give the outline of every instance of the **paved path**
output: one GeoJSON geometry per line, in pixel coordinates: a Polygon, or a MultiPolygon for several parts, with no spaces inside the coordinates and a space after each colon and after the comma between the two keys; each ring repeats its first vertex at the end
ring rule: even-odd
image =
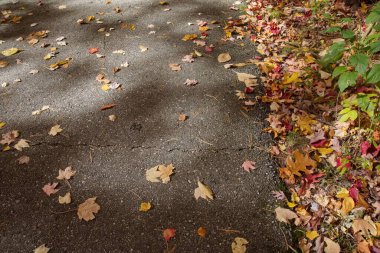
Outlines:
{"type": "MultiPolygon", "coordinates": [[[[242,87],[233,71],[225,69],[216,59],[219,53],[230,52],[234,62],[242,62],[255,56],[252,46],[240,47],[238,43],[220,41],[224,30],[213,24],[207,42],[215,44],[215,52],[196,59],[194,63],[185,63],[180,60],[196,48],[195,43],[180,41],[185,33],[198,33],[197,20],[222,22],[227,17],[240,15],[235,11],[228,10],[233,0],[171,0],[167,6],[158,5],[158,0],[113,1],[107,5],[102,1],[43,1],[45,5],[39,6],[33,1],[10,4],[1,1],[0,10],[9,9],[24,16],[21,24],[0,24],[1,51],[12,46],[25,50],[5,59],[11,64],[0,70],[0,83],[6,82],[10,85],[0,89],[0,120],[7,123],[0,133],[19,129],[22,138],[29,140],[31,147],[20,152],[15,150],[0,153],[0,247],[2,252],[30,252],[43,243],[54,252],[162,252],[167,247],[161,235],[164,228],[176,228],[177,234],[169,246],[176,246],[176,252],[230,252],[233,239],[239,236],[249,240],[248,252],[284,252],[284,240],[273,213],[274,200],[270,192],[278,188],[273,161],[264,149],[270,145],[270,136],[263,133],[265,109],[262,105],[254,106],[253,111],[242,113],[240,103],[234,93],[242,87]],[[171,163],[175,166],[175,173],[168,184],[152,183],[145,180],[145,171],[155,165],[171,163]],[[56,213],[74,209],[86,199],[95,196],[102,209],[91,222],[80,221],[75,212],[56,213]],[[47,182],[55,182],[58,171],[70,165],[78,172],[70,181],[71,189],[63,182],[58,193],[49,197],[41,189],[47,182]],[[209,202],[192,197],[199,178],[215,192],[215,200],[209,202]],[[59,54],[49,61],[42,60],[50,49],[39,47],[42,42],[57,46],[55,39],[63,35],[68,45],[58,47],[59,54]],[[16,38],[41,30],[50,30],[48,36],[33,46],[16,38]],[[105,92],[95,78],[101,72],[108,78],[122,84],[122,88],[105,92]],[[67,69],[47,70],[47,65],[69,57],[73,58],[67,69]],[[76,21],[91,15],[103,19],[103,24],[78,25],[76,21]],[[245,172],[240,165],[247,159],[257,161],[257,169],[251,173],[245,172]],[[66,206],[58,204],[57,197],[71,190],[73,202],[66,206]],[[139,212],[138,207],[142,201],[151,201],[155,208],[146,213],[139,212]],[[56,136],[48,136],[49,128],[59,123],[64,131],[56,136]],[[29,165],[19,165],[16,159],[25,154],[31,158],[29,165]],[[88,53],[88,48],[98,47],[104,59],[88,53]],[[48,104],[51,109],[33,117],[32,112],[48,104]],[[135,25],[135,30],[120,29],[119,21],[135,25]],[[176,73],[167,66],[172,63],[180,63],[183,69],[176,73]],[[112,69],[126,61],[131,65],[113,74],[112,69]],[[201,238],[195,233],[200,226],[207,229],[206,238],[201,238]],[[187,78],[200,82],[192,88],[183,84],[187,78]],[[97,30],[104,27],[113,29],[107,38],[97,30]],[[115,108],[101,112],[100,106],[115,102],[115,108]],[[190,117],[184,123],[177,120],[181,111],[190,117]],[[148,46],[147,52],[140,52],[139,45],[148,46]],[[107,117],[112,114],[118,117],[113,123],[107,117]],[[238,230],[240,233],[230,234],[222,230],[238,230]],[[112,54],[116,50],[125,50],[126,54],[112,54]],[[28,73],[34,68],[40,71],[34,75],[28,73]],[[113,12],[114,7],[120,7],[121,13],[113,12]],[[67,9],[59,9],[58,5],[66,5],[67,9]],[[23,64],[16,64],[16,59],[20,59],[23,64]],[[17,78],[23,81],[12,83],[17,78]]],[[[246,67],[242,72],[255,73],[255,69],[246,67]]]]}

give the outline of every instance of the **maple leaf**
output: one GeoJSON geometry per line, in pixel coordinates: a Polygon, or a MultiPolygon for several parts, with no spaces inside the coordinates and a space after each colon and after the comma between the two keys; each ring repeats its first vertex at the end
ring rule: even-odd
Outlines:
{"type": "Polygon", "coordinates": [[[62,180],[68,180],[77,173],[75,172],[77,171],[72,170],[72,168],[73,167],[69,166],[67,167],[63,170],[60,169],[59,172],[59,176],[58,174],[57,179],[62,180]]]}
{"type": "Polygon", "coordinates": [[[285,208],[278,207],[275,209],[276,215],[276,219],[281,222],[288,223],[289,225],[289,220],[295,219],[298,218],[297,214],[290,210],[285,208]]]}
{"type": "Polygon", "coordinates": [[[246,160],[242,165],[242,167],[245,171],[250,172],[252,172],[250,171],[256,169],[256,163],[253,161],[246,160]]]}
{"type": "Polygon", "coordinates": [[[237,96],[239,100],[243,99],[247,98],[246,97],[245,93],[239,90],[234,91],[236,92],[236,96],[237,96]]]}
{"type": "Polygon", "coordinates": [[[15,146],[13,147],[19,151],[22,151],[24,147],[25,148],[26,148],[30,147],[27,140],[23,139],[20,139],[17,144],[13,145],[15,146]]]}
{"type": "Polygon", "coordinates": [[[359,219],[355,219],[352,224],[353,233],[356,234],[360,232],[363,236],[367,237],[371,236],[369,235],[376,236],[377,234],[377,228],[375,224],[374,224],[372,220],[359,219]]]}
{"type": "Polygon", "coordinates": [[[166,242],[169,242],[171,238],[173,238],[174,237],[176,233],[176,229],[172,228],[166,228],[168,229],[163,230],[163,236],[166,242]]]}
{"type": "Polygon", "coordinates": [[[148,47],[142,46],[144,45],[139,45],[140,52],[144,52],[148,50],[148,47]]]}
{"type": "Polygon", "coordinates": [[[100,205],[99,205],[94,201],[96,201],[96,197],[94,197],[86,200],[85,202],[81,203],[78,207],[77,214],[80,220],[90,221],[91,220],[95,219],[95,217],[94,213],[98,213],[100,209],[100,205]]]}
{"type": "Polygon", "coordinates": [[[48,249],[45,245],[45,244],[41,245],[39,247],[35,248],[33,252],[36,253],[48,253],[50,249],[49,247],[48,249]]]}
{"type": "Polygon", "coordinates": [[[298,117],[297,123],[303,133],[308,134],[312,133],[311,126],[312,125],[317,123],[317,121],[313,119],[308,115],[302,115],[298,117]]]}
{"type": "Polygon", "coordinates": [[[181,69],[181,68],[180,64],[172,63],[174,64],[169,64],[169,67],[172,69],[170,70],[176,71],[180,71],[181,69]]]}
{"type": "Polygon", "coordinates": [[[194,79],[186,79],[185,83],[184,84],[188,86],[194,86],[199,83],[198,82],[198,81],[194,79]]]}
{"type": "Polygon", "coordinates": [[[195,34],[187,34],[183,36],[182,40],[185,41],[193,40],[197,38],[198,36],[195,34]]]}
{"type": "Polygon", "coordinates": [[[199,197],[200,197],[205,199],[209,201],[209,200],[213,200],[213,193],[211,189],[206,185],[202,183],[198,180],[198,188],[196,188],[194,192],[194,196],[198,201],[199,197]]]}
{"type": "Polygon", "coordinates": [[[17,130],[13,130],[13,131],[8,132],[4,134],[2,134],[2,141],[1,139],[0,144],[5,145],[5,144],[9,145],[14,142],[19,135],[19,132],[17,130]]]}
{"type": "Polygon", "coordinates": [[[307,155],[309,154],[304,155],[298,150],[297,150],[293,152],[294,160],[289,155],[286,160],[287,167],[290,171],[293,174],[297,176],[301,176],[301,172],[303,172],[307,174],[311,174],[313,170],[308,170],[307,167],[311,166],[309,167],[315,168],[318,164],[307,155]]]}
{"type": "Polygon", "coordinates": [[[190,55],[185,55],[182,59],[183,62],[186,62],[191,63],[195,61],[195,58],[194,60],[193,55],[189,54],[190,55]]]}
{"type": "Polygon", "coordinates": [[[58,202],[61,204],[70,204],[71,202],[71,194],[72,193],[68,192],[63,196],[59,196],[58,198],[58,202]]]}
{"type": "Polygon", "coordinates": [[[52,136],[55,136],[59,133],[63,131],[63,129],[59,126],[61,125],[56,124],[58,125],[54,125],[53,128],[52,126],[48,134],[52,136]]]}
{"type": "Polygon", "coordinates": [[[273,196],[274,197],[278,200],[285,200],[286,198],[286,197],[283,191],[273,191],[271,192],[273,196]]]}
{"type": "Polygon", "coordinates": [[[234,253],[245,253],[247,249],[245,245],[249,243],[245,238],[237,237],[236,237],[232,243],[231,245],[232,251],[234,253]]]}
{"type": "Polygon", "coordinates": [[[175,169],[173,165],[174,164],[170,164],[166,166],[164,165],[160,165],[153,167],[150,169],[146,171],[146,179],[151,182],[160,182],[160,179],[163,183],[167,184],[170,180],[170,174],[171,176],[174,172],[173,170],[175,169]]]}
{"type": "Polygon", "coordinates": [[[258,86],[257,85],[257,76],[250,74],[245,73],[235,72],[237,74],[238,80],[245,83],[246,87],[258,86]]]}
{"type": "Polygon", "coordinates": [[[227,62],[231,60],[231,57],[229,53],[222,53],[221,55],[220,53],[217,59],[219,63],[223,63],[227,62]]]}
{"type": "Polygon", "coordinates": [[[59,189],[55,189],[58,185],[57,181],[56,183],[50,184],[52,183],[49,183],[45,185],[44,186],[42,189],[49,197],[52,194],[54,194],[59,191],[59,189]]]}

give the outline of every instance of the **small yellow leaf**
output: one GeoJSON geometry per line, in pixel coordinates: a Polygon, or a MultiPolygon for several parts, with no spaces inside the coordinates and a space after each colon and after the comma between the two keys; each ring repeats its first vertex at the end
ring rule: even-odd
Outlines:
{"type": "Polygon", "coordinates": [[[347,197],[343,199],[342,206],[341,210],[344,215],[348,214],[355,206],[355,204],[354,200],[350,197],[347,197]]]}
{"type": "Polygon", "coordinates": [[[104,91],[108,91],[110,88],[108,84],[103,84],[101,87],[102,90],[104,91]]]}
{"type": "Polygon", "coordinates": [[[6,124],[5,122],[0,122],[0,129],[4,127],[6,124]]]}
{"type": "Polygon", "coordinates": [[[201,32],[205,32],[211,29],[207,26],[202,26],[200,27],[199,28],[200,33],[201,32]]]}
{"type": "Polygon", "coordinates": [[[318,232],[316,231],[307,231],[306,234],[305,234],[308,239],[313,240],[319,236],[318,232]]]}
{"type": "Polygon", "coordinates": [[[45,55],[43,59],[46,60],[47,60],[51,59],[53,55],[51,53],[47,53],[49,54],[45,55]]]}
{"type": "Polygon", "coordinates": [[[186,34],[182,39],[183,41],[187,41],[196,39],[198,36],[195,34],[186,34]]]}
{"type": "Polygon", "coordinates": [[[1,52],[4,56],[10,56],[15,54],[21,51],[17,48],[10,48],[8,49],[7,49],[1,52]]]}
{"type": "Polygon", "coordinates": [[[87,16],[87,18],[86,18],[88,22],[89,22],[95,19],[95,17],[93,16],[87,16]]]}
{"type": "Polygon", "coordinates": [[[339,198],[343,199],[347,197],[349,197],[349,191],[345,188],[341,188],[341,189],[338,193],[337,191],[336,197],[339,198]]]}
{"type": "Polygon", "coordinates": [[[149,202],[142,202],[140,205],[139,211],[144,212],[145,212],[149,211],[152,207],[151,203],[149,202]]]}
{"type": "Polygon", "coordinates": [[[60,204],[70,204],[71,202],[71,195],[69,191],[68,193],[66,193],[63,197],[61,196],[58,197],[58,200],[60,204]]]}
{"type": "Polygon", "coordinates": [[[7,66],[8,64],[8,62],[4,61],[1,60],[0,63],[0,68],[3,68],[7,66]]]}
{"type": "Polygon", "coordinates": [[[5,152],[5,151],[9,151],[10,150],[10,146],[7,146],[3,147],[2,151],[5,152]]]}
{"type": "Polygon", "coordinates": [[[197,231],[197,233],[199,236],[204,238],[206,236],[206,232],[207,232],[205,228],[203,227],[199,227],[197,231]]]}
{"type": "Polygon", "coordinates": [[[285,74],[283,81],[283,84],[297,83],[302,81],[303,80],[299,79],[299,74],[298,72],[294,72],[291,74],[285,74]]]}
{"type": "Polygon", "coordinates": [[[331,148],[317,148],[318,152],[323,156],[325,156],[332,153],[334,150],[331,148]]]}

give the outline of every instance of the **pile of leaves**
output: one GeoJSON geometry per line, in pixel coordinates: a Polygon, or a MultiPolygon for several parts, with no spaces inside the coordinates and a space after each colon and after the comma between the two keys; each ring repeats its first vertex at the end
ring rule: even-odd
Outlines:
{"type": "MultiPolygon", "coordinates": [[[[265,94],[257,98],[271,106],[267,119],[269,126],[265,130],[273,134],[276,143],[271,148],[270,152],[277,157],[282,164],[278,170],[279,176],[284,183],[283,191],[274,192],[274,196],[283,202],[283,206],[276,208],[275,212],[278,220],[292,226],[294,244],[289,243],[289,249],[295,252],[380,252],[380,125],[379,103],[380,97],[380,3],[369,5],[363,3],[356,7],[342,6],[343,1],[314,0],[306,1],[280,1],[254,0],[243,3],[238,0],[232,8],[245,12],[236,20],[230,20],[224,28],[226,40],[235,41],[246,37],[255,44],[260,55],[250,60],[259,67],[263,75],[261,80],[265,88],[265,94]]],[[[248,99],[250,90],[245,89],[245,94],[238,98],[248,99]]]]}

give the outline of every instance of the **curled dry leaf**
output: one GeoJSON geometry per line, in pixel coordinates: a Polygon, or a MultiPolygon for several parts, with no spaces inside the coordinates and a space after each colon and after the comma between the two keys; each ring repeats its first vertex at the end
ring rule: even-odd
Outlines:
{"type": "Polygon", "coordinates": [[[139,211],[141,212],[145,212],[149,211],[152,207],[151,203],[149,202],[143,202],[140,204],[139,211]]]}
{"type": "Polygon", "coordinates": [[[58,174],[57,179],[62,180],[68,180],[77,173],[76,172],[74,169],[73,171],[71,166],[69,166],[67,167],[63,170],[60,169],[59,172],[59,176],[58,174]]]}
{"type": "Polygon", "coordinates": [[[50,130],[48,134],[52,136],[55,136],[59,133],[63,131],[63,130],[60,126],[59,124],[55,125],[50,129],[50,130]]]}
{"type": "Polygon", "coordinates": [[[110,104],[107,104],[102,106],[100,109],[103,110],[107,110],[112,108],[117,105],[113,103],[110,104]]]}
{"type": "Polygon", "coordinates": [[[176,71],[180,71],[181,69],[181,68],[180,64],[172,63],[174,64],[169,64],[169,67],[172,69],[170,70],[176,71]]]}
{"type": "Polygon", "coordinates": [[[170,164],[166,166],[164,165],[160,165],[153,167],[150,169],[146,171],[146,179],[151,182],[160,182],[161,179],[162,183],[167,184],[170,180],[170,174],[171,176],[174,172],[174,168],[173,164],[170,164]]]}
{"type": "Polygon", "coordinates": [[[71,202],[71,193],[69,192],[67,193],[63,196],[64,197],[60,196],[58,198],[58,202],[61,204],[70,204],[71,202]]]}
{"type": "Polygon", "coordinates": [[[257,81],[257,77],[255,75],[244,73],[234,72],[237,74],[238,80],[245,83],[246,87],[250,87],[259,85],[258,84],[257,81]]]}
{"type": "Polygon", "coordinates": [[[234,253],[245,253],[247,249],[245,245],[249,243],[245,238],[237,237],[236,237],[232,243],[231,245],[232,251],[234,253]]]}
{"type": "Polygon", "coordinates": [[[28,164],[30,161],[30,157],[28,156],[24,156],[26,155],[19,157],[17,160],[20,165],[23,164],[28,164]]]}
{"type": "Polygon", "coordinates": [[[5,144],[9,145],[15,141],[18,136],[19,138],[19,132],[17,130],[13,130],[4,134],[2,134],[2,140],[0,140],[0,144],[5,145],[5,144]]]}
{"type": "Polygon", "coordinates": [[[95,217],[94,213],[98,213],[98,212],[100,209],[100,205],[99,205],[94,201],[96,201],[96,197],[95,197],[87,199],[85,202],[84,202],[78,206],[77,214],[80,220],[90,221],[91,220],[95,219],[95,217]]]}
{"type": "Polygon", "coordinates": [[[242,165],[242,167],[245,171],[250,172],[252,172],[250,171],[256,169],[255,165],[257,164],[253,161],[246,160],[242,165]]]}
{"type": "Polygon", "coordinates": [[[180,121],[184,121],[189,117],[183,113],[180,113],[178,119],[180,121]]]}
{"type": "Polygon", "coordinates": [[[297,218],[298,218],[297,214],[290,210],[285,208],[278,207],[275,209],[276,215],[276,217],[278,221],[282,222],[287,223],[289,224],[289,220],[291,220],[297,218]]]}
{"type": "Polygon", "coordinates": [[[227,62],[231,60],[231,57],[229,53],[223,53],[219,55],[218,58],[217,57],[219,63],[223,63],[227,62]]]}
{"type": "Polygon", "coordinates": [[[213,200],[214,198],[212,190],[206,185],[202,183],[198,180],[198,188],[196,188],[194,192],[194,196],[198,201],[199,197],[200,197],[207,200],[213,200]]]}
{"type": "Polygon", "coordinates": [[[20,139],[17,144],[13,145],[15,146],[13,147],[19,151],[22,151],[24,147],[25,148],[26,148],[30,147],[27,140],[23,139],[20,139]]]}
{"type": "Polygon", "coordinates": [[[49,247],[48,249],[45,245],[45,244],[41,245],[39,247],[35,248],[33,252],[36,253],[48,253],[50,249],[49,247]]]}
{"type": "Polygon", "coordinates": [[[176,233],[176,229],[172,228],[166,228],[168,229],[163,230],[163,236],[166,242],[169,242],[171,238],[173,238],[174,237],[176,233]]]}
{"type": "Polygon", "coordinates": [[[44,186],[42,189],[49,197],[52,194],[56,194],[54,193],[58,192],[59,189],[55,189],[58,185],[58,183],[56,182],[52,184],[50,183],[49,183],[45,185],[44,186]]]}
{"type": "Polygon", "coordinates": [[[205,228],[203,227],[199,227],[197,230],[197,232],[198,236],[199,236],[204,238],[205,237],[207,232],[205,228]]]}
{"type": "Polygon", "coordinates": [[[10,56],[15,54],[21,51],[19,50],[21,49],[15,48],[8,48],[8,49],[1,51],[1,55],[2,54],[5,56],[10,56]]]}
{"type": "Polygon", "coordinates": [[[186,79],[185,83],[183,84],[186,84],[188,86],[195,86],[197,83],[198,85],[198,81],[194,79],[186,79]]]}

